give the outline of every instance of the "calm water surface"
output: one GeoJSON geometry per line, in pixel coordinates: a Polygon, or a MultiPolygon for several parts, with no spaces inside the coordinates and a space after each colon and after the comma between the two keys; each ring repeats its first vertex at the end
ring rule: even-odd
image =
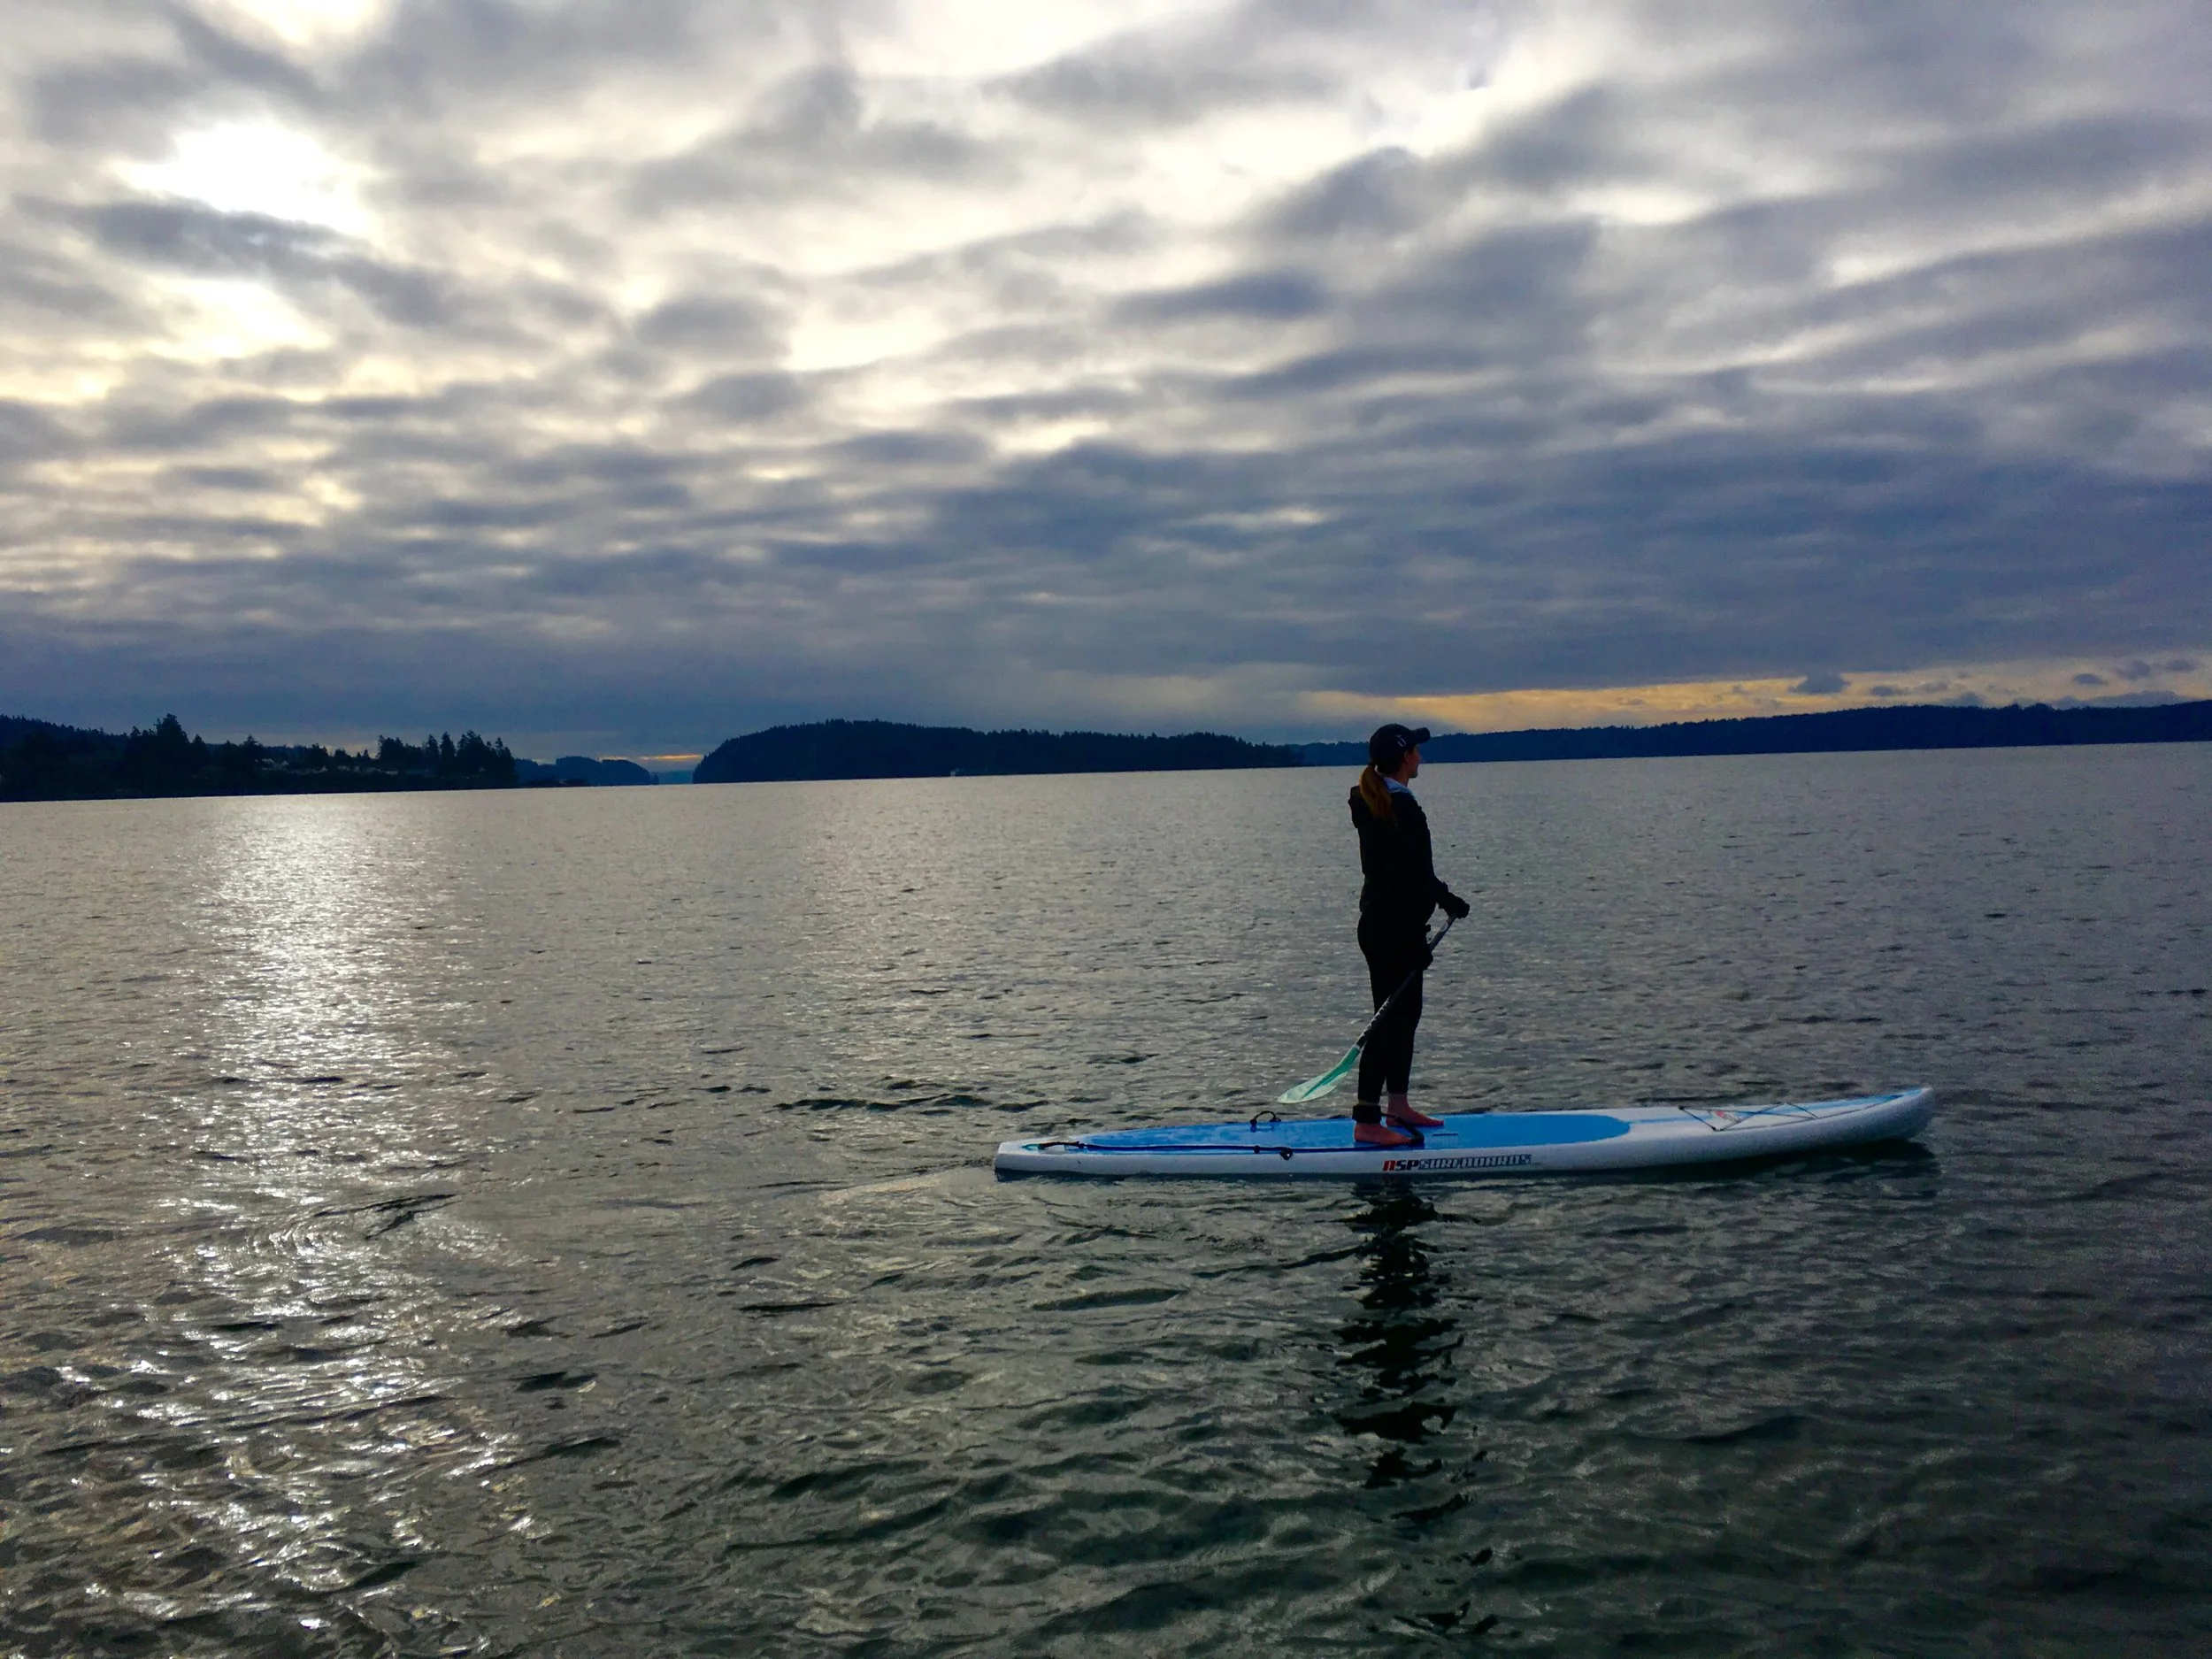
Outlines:
{"type": "Polygon", "coordinates": [[[988,1150],[1009,1135],[1247,1114],[1341,1051],[1363,1002],[1345,774],[1281,772],[0,808],[0,1654],[373,1654],[2193,1653],[2212,1631],[2212,749],[2175,748],[1434,768],[1420,780],[1447,875],[1476,902],[1432,975],[1416,1090],[1432,1107],[1820,1096],[1926,1080],[1945,1102],[1921,1145],[1679,1178],[1420,1186],[994,1183],[988,1150]]]}

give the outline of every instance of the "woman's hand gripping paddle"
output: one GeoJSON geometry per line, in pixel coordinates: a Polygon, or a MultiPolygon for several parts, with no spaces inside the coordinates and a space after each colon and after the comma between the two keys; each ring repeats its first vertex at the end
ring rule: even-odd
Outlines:
{"type": "MultiPolygon", "coordinates": [[[[1278,1096],[1279,1103],[1305,1103],[1327,1094],[1356,1068],[1363,1047],[1390,1010],[1425,969],[1417,967],[1384,1002],[1340,1061],[1324,1073],[1292,1087],[1278,1096]]],[[[1457,918],[1449,916],[1440,929],[1425,942],[1431,955],[1448,933],[1457,918]]]]}

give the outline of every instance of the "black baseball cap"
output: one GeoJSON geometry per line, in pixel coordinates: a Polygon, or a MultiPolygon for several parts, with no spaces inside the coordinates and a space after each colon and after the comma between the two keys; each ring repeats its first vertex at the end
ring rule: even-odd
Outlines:
{"type": "Polygon", "coordinates": [[[1369,737],[1368,750],[1371,763],[1385,773],[1395,772],[1407,752],[1428,741],[1432,734],[1428,728],[1411,728],[1394,723],[1380,726],[1369,737]]]}

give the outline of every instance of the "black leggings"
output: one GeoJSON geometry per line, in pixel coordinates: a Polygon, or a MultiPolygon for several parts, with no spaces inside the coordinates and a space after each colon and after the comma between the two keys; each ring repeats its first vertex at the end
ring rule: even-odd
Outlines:
{"type": "Polygon", "coordinates": [[[1360,1121],[1379,1122],[1383,1093],[1402,1094],[1408,1092],[1416,1032],[1423,1012],[1423,984],[1420,977],[1426,949],[1425,933],[1417,928],[1409,933],[1401,927],[1382,927],[1363,918],[1357,931],[1360,946],[1368,964],[1373,1004],[1379,1009],[1412,975],[1412,981],[1370,1036],[1361,1056],[1354,1118],[1360,1121]]]}

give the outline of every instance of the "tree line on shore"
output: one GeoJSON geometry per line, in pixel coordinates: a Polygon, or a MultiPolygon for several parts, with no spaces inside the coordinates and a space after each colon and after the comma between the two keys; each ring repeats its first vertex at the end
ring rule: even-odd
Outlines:
{"type": "Polygon", "coordinates": [[[267,746],[252,738],[211,744],[188,732],[174,713],[163,716],[151,728],[119,734],[16,718],[0,718],[0,800],[24,800],[349,792],[513,787],[518,776],[516,759],[503,742],[469,730],[457,740],[450,733],[426,736],[419,745],[387,735],[357,753],[320,745],[267,746]]]}

